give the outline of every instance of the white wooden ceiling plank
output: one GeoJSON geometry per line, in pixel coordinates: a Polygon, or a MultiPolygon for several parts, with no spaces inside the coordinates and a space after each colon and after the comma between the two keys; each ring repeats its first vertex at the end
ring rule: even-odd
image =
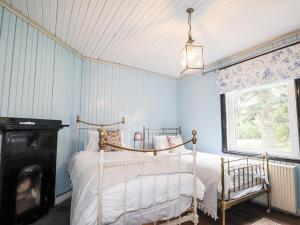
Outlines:
{"type": "MultiPolygon", "coordinates": [[[[129,63],[125,60],[135,59],[134,63],[131,62],[132,66],[138,66],[141,62],[149,60],[155,60],[155,58],[159,57],[159,52],[155,51],[163,46],[169,51],[171,46],[177,46],[178,50],[175,55],[179,58],[180,57],[180,53],[187,39],[187,15],[185,10],[180,10],[176,16],[177,20],[178,21],[171,26],[167,27],[162,27],[155,30],[148,30],[150,31],[144,35],[149,36],[149,32],[153,34],[159,34],[162,36],[156,36],[152,39],[146,43],[142,43],[142,47],[138,42],[137,44],[137,48],[132,51],[128,54],[124,56],[124,60],[119,60],[124,63],[129,63]],[[182,30],[181,35],[179,32],[173,33],[174,30],[182,30]],[[176,43],[182,43],[182,45],[176,45],[176,43]],[[163,30],[165,32],[160,32],[163,30]]],[[[192,25],[195,19],[194,17],[200,14],[203,9],[205,5],[201,2],[196,1],[191,5],[189,4],[182,7],[182,9],[185,9],[189,7],[194,7],[195,11],[192,17],[192,25]]],[[[199,42],[195,32],[195,26],[192,26],[193,37],[199,42]]]]}
{"type": "Polygon", "coordinates": [[[20,8],[18,0],[11,0],[10,3],[12,7],[18,11],[20,11],[20,8]]]}
{"type": "Polygon", "coordinates": [[[80,26],[77,26],[73,36],[71,44],[72,43],[74,43],[74,46],[76,50],[80,50],[80,44],[84,38],[84,35],[86,35],[87,30],[95,13],[98,8],[98,6],[102,6],[101,5],[99,0],[91,0],[89,4],[89,6],[87,10],[83,20],[80,26]]]}
{"type": "Polygon", "coordinates": [[[231,8],[242,2],[242,0],[235,0],[219,1],[215,0],[211,2],[205,2],[204,6],[200,9],[201,11],[201,13],[197,14],[196,13],[194,17],[195,19],[194,20],[197,24],[198,27],[203,26],[221,15],[231,8]]]}
{"type": "Polygon", "coordinates": [[[147,51],[147,54],[141,56],[142,53],[136,54],[134,54],[128,57],[127,63],[131,62],[130,63],[130,65],[135,66],[144,66],[141,68],[144,68],[149,62],[153,62],[153,64],[161,65],[162,66],[160,70],[161,73],[168,73],[167,65],[164,65],[169,63],[170,60],[174,63],[170,63],[173,68],[173,72],[175,70],[177,75],[180,71],[179,72],[180,62],[180,56],[181,58],[180,52],[184,46],[184,45],[186,41],[186,37],[182,38],[178,37],[180,38],[169,39],[168,42],[163,41],[164,47],[166,49],[168,49],[168,51],[164,51],[162,52],[159,47],[160,42],[150,50],[147,51]],[[177,44],[179,43],[183,43],[181,45],[177,44]]]}
{"type": "Polygon", "coordinates": [[[53,34],[55,34],[56,24],[57,18],[58,4],[58,0],[48,0],[49,4],[49,18],[50,18],[49,20],[50,24],[49,31],[53,34]]]}
{"type": "Polygon", "coordinates": [[[192,5],[190,1],[187,6],[186,1],[182,1],[183,4],[177,6],[167,18],[161,18],[159,22],[154,26],[152,26],[148,29],[144,31],[136,41],[136,45],[131,47],[129,50],[124,50],[124,56],[120,57],[120,61],[127,60],[129,56],[134,55],[138,55],[142,52],[144,52],[147,47],[151,49],[153,48],[154,43],[158,42],[162,44],[166,44],[162,40],[164,36],[167,36],[167,40],[176,38],[176,37],[180,36],[179,32],[173,32],[180,30],[177,28],[182,27],[182,23],[184,19],[185,13],[183,9],[192,5]]]}
{"type": "Polygon", "coordinates": [[[103,1],[98,0],[96,5],[92,10],[88,10],[87,14],[86,19],[82,25],[82,26],[80,29],[78,37],[78,41],[76,43],[76,49],[80,51],[81,52],[83,52],[83,48],[88,38],[90,38],[91,33],[94,29],[104,9],[106,4],[107,4],[107,0],[101,0],[103,1]]]}
{"type": "MultiPolygon", "coordinates": [[[[175,40],[171,40],[169,44],[166,44],[166,49],[168,49],[168,51],[161,51],[160,49],[156,49],[152,54],[154,55],[147,54],[147,55],[144,60],[136,64],[136,65],[143,66],[140,68],[144,68],[151,69],[151,71],[156,71],[165,74],[178,75],[180,72],[180,54],[177,50],[182,47],[178,48],[178,44],[175,40]],[[152,62],[151,64],[148,62],[152,62]]],[[[133,60],[129,63],[133,66],[136,59],[134,56],[130,57],[133,60]]]]}
{"type": "Polygon", "coordinates": [[[122,20],[126,19],[126,15],[123,11],[127,11],[130,3],[131,3],[132,6],[132,0],[130,1],[122,0],[118,7],[111,14],[111,16],[106,25],[104,30],[100,31],[100,35],[98,37],[97,35],[97,40],[89,55],[93,57],[97,57],[102,50],[104,46],[102,42],[104,41],[102,40],[109,40],[117,31],[118,27],[122,20]]]}
{"type": "Polygon", "coordinates": [[[66,39],[69,31],[70,23],[70,22],[72,15],[74,7],[74,0],[65,0],[66,2],[65,10],[64,14],[63,23],[63,30],[61,34],[61,38],[64,42],[66,39]]]}
{"type": "Polygon", "coordinates": [[[18,0],[19,5],[20,9],[20,10],[24,15],[28,17],[29,16],[28,13],[27,7],[26,0],[18,0]]]}
{"type": "Polygon", "coordinates": [[[71,42],[72,43],[78,39],[79,31],[80,33],[80,28],[82,27],[83,21],[84,21],[91,2],[91,0],[85,0],[83,1],[82,1],[79,14],[78,15],[78,19],[76,23],[77,25],[75,27],[71,36],[72,37],[71,42]]]}
{"type": "Polygon", "coordinates": [[[43,13],[42,2],[40,0],[36,0],[34,1],[35,11],[37,23],[41,25],[42,27],[43,25],[43,13]]]}
{"type": "Polygon", "coordinates": [[[131,41],[126,43],[123,43],[123,47],[121,51],[119,51],[119,53],[114,59],[114,61],[119,62],[122,55],[126,54],[128,50],[134,48],[134,45],[136,41],[140,38],[145,31],[155,25],[153,24],[160,21],[160,20],[164,20],[163,16],[168,18],[171,16],[169,15],[172,10],[172,6],[176,8],[176,1],[172,1],[164,7],[162,7],[158,10],[156,12],[153,17],[149,18],[149,19],[146,24],[147,24],[147,26],[143,26],[141,30],[133,36],[131,37],[130,38],[131,41]],[[167,9],[169,13],[164,13],[167,9]]]}
{"type": "Polygon", "coordinates": [[[37,22],[37,20],[35,10],[35,6],[34,1],[36,0],[26,0],[27,10],[28,8],[28,13],[29,19],[30,17],[33,21],[37,22]]]}
{"type": "Polygon", "coordinates": [[[50,4],[49,0],[42,0],[41,2],[43,10],[42,13],[43,11],[42,17],[43,15],[43,22],[42,26],[49,31],[50,29],[50,4]]]}
{"type": "Polygon", "coordinates": [[[147,3],[143,2],[142,3],[137,5],[137,6],[134,10],[129,16],[127,20],[119,29],[118,31],[118,35],[114,38],[114,40],[109,43],[105,50],[101,54],[101,58],[109,58],[110,56],[114,56],[114,54],[121,45],[122,40],[123,41],[130,36],[130,33],[134,32],[134,29],[140,26],[139,23],[140,18],[145,17],[147,16],[146,12],[150,13],[148,12],[155,6],[156,2],[155,0],[153,1],[147,1],[147,3]]]}
{"type": "Polygon", "coordinates": [[[97,41],[97,39],[103,32],[108,23],[109,23],[110,19],[114,13],[116,9],[117,11],[118,6],[123,3],[120,3],[121,0],[116,0],[118,1],[110,1],[110,4],[107,4],[102,14],[101,19],[97,24],[95,28],[92,32],[93,35],[90,37],[92,37],[90,43],[86,46],[85,51],[87,55],[90,55],[90,51],[91,52],[94,45],[97,41]]]}
{"type": "Polygon", "coordinates": [[[112,42],[108,52],[106,56],[112,58],[112,56],[115,57],[115,56],[126,42],[127,40],[128,42],[129,37],[133,36],[141,30],[143,26],[142,23],[147,24],[147,19],[150,17],[151,13],[154,14],[153,11],[157,10],[161,6],[158,2],[158,1],[153,0],[155,1],[148,1],[148,5],[142,5],[142,7],[138,7],[135,11],[136,13],[128,20],[127,25],[128,26],[123,26],[123,29],[118,33],[120,33],[119,38],[112,42]]]}
{"type": "Polygon", "coordinates": [[[135,10],[136,10],[138,6],[141,2],[141,0],[136,0],[134,4],[130,4],[125,11],[126,13],[127,11],[126,15],[124,12],[122,19],[120,16],[120,21],[119,19],[118,23],[112,25],[111,28],[113,27],[114,29],[115,30],[111,29],[110,31],[106,32],[106,36],[107,37],[103,38],[103,43],[101,46],[101,50],[97,51],[100,53],[95,57],[98,58],[102,58],[103,53],[107,50],[110,45],[114,40],[117,36],[119,36],[121,32],[120,31],[127,23],[130,18],[135,10]]]}
{"type": "Polygon", "coordinates": [[[173,57],[175,62],[175,60],[179,62],[180,56],[180,52],[184,45],[186,41],[187,37],[187,15],[185,9],[192,6],[195,10],[195,14],[200,12],[199,8],[203,6],[202,2],[195,1],[193,2],[189,2],[183,5],[180,5],[177,11],[173,13],[174,15],[166,22],[161,24],[163,25],[154,27],[143,34],[147,37],[154,36],[153,38],[140,41],[136,42],[136,48],[128,54],[125,55],[124,59],[120,60],[120,62],[133,66],[141,65],[144,62],[155,62],[159,57],[159,61],[163,61],[161,55],[161,51],[162,45],[170,53],[169,57],[173,57]],[[175,31],[182,30],[182,33],[177,32],[175,31]],[[178,43],[182,43],[182,45],[178,45],[178,43]],[[173,49],[173,52],[170,51],[173,49]]]}
{"type": "MultiPolygon", "coordinates": [[[[178,39],[171,39],[169,43],[163,43],[164,45],[164,49],[167,49],[167,51],[162,51],[160,47],[153,47],[153,49],[145,54],[141,55],[142,54],[134,54],[130,55],[127,59],[122,61],[122,62],[126,63],[126,65],[134,66],[138,66],[142,65],[143,67],[140,68],[148,68],[153,65],[158,64],[162,65],[162,67],[158,70],[154,70],[166,74],[170,74],[167,68],[169,63],[170,63],[171,67],[176,68],[180,65],[180,51],[182,48],[186,40],[182,40],[182,45],[178,45],[178,39]],[[138,62],[138,57],[142,57],[140,59],[138,62]]],[[[178,70],[176,74],[178,74],[180,70],[178,70]]]]}
{"type": "Polygon", "coordinates": [[[114,54],[114,58],[119,55],[120,51],[117,49],[127,48],[124,46],[132,44],[132,42],[128,40],[134,40],[134,38],[138,36],[139,32],[140,34],[144,28],[143,24],[147,25],[148,26],[151,20],[157,16],[157,12],[163,8],[166,8],[166,4],[168,6],[170,6],[168,5],[174,1],[169,1],[162,5],[156,2],[145,12],[141,15],[141,18],[137,17],[135,22],[134,24],[129,31],[125,35],[122,39],[117,42],[114,43],[118,45],[116,49],[113,45],[111,48],[111,53],[113,53],[114,54]],[[117,50],[118,55],[115,55],[113,50],[117,50]]]}
{"type": "Polygon", "coordinates": [[[58,0],[57,12],[57,16],[56,31],[56,36],[60,38],[61,38],[63,31],[63,22],[65,21],[63,21],[65,9],[66,1],[64,0],[58,0]]]}
{"type": "Polygon", "coordinates": [[[11,0],[4,0],[8,5],[12,6],[12,4],[11,0]]]}
{"type": "MultiPolygon", "coordinates": [[[[178,43],[182,42],[182,47],[177,45],[179,49],[177,55],[183,47],[187,39],[187,31],[188,27],[187,22],[187,15],[184,9],[192,6],[195,10],[195,14],[201,10],[197,10],[204,4],[198,1],[193,2],[184,2],[184,4],[177,7],[173,14],[171,18],[164,22],[159,26],[153,26],[153,28],[148,29],[144,34],[144,39],[136,44],[136,48],[135,48],[130,51],[123,57],[122,62],[132,55],[136,58],[135,64],[144,59],[146,55],[151,55],[151,52],[156,51],[156,49],[161,49],[161,46],[163,46],[167,49],[170,49],[166,47],[169,46],[171,41],[173,43],[177,41],[178,43]],[[177,32],[181,30],[183,32],[177,32]],[[152,38],[146,38],[150,36],[152,38]]],[[[196,37],[193,35],[194,39],[196,37]]],[[[156,57],[160,55],[155,55],[156,57]]]]}
{"type": "Polygon", "coordinates": [[[65,39],[62,39],[67,43],[71,43],[67,40],[72,36],[74,30],[73,30],[77,23],[78,19],[80,16],[78,13],[79,9],[80,10],[82,2],[86,2],[84,1],[72,0],[71,8],[68,20],[68,25],[67,27],[65,39]]]}
{"type": "Polygon", "coordinates": [[[114,38],[114,39],[110,41],[103,51],[99,57],[100,58],[104,58],[108,59],[114,57],[115,54],[121,46],[122,42],[123,41],[127,38],[130,37],[131,33],[136,32],[138,31],[134,30],[138,27],[142,27],[140,23],[139,25],[140,19],[147,16],[147,12],[149,13],[151,9],[155,6],[156,2],[155,0],[154,1],[150,1],[146,2],[149,4],[144,4],[144,2],[138,4],[136,8],[132,11],[127,19],[118,30],[117,34],[114,38]]]}

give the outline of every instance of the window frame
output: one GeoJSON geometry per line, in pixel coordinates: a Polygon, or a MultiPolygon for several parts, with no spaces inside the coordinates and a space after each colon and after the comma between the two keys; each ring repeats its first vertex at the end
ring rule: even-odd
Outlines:
{"type": "MultiPolygon", "coordinates": [[[[293,120],[293,118],[297,120],[297,122],[295,123],[298,134],[296,136],[292,132],[292,130],[296,130],[295,129],[291,129],[291,138],[292,147],[296,145],[297,150],[296,148],[295,151],[299,152],[298,153],[299,158],[287,155],[270,155],[270,158],[276,160],[289,162],[296,163],[300,163],[300,120],[299,122],[300,114],[300,79],[296,79],[295,78],[293,87],[294,87],[292,91],[294,92],[295,96],[295,100],[293,104],[292,108],[295,108],[294,115],[290,115],[292,120],[293,120]],[[297,142],[294,142],[296,138],[297,142]]],[[[250,150],[246,152],[244,148],[242,152],[240,149],[229,149],[228,132],[227,133],[228,126],[227,121],[228,115],[226,107],[227,103],[225,94],[221,94],[220,97],[221,117],[222,139],[222,152],[224,153],[238,155],[246,156],[250,156],[260,154],[262,154],[257,151],[250,150]]],[[[291,91],[289,87],[288,89],[289,92],[291,91]]]]}

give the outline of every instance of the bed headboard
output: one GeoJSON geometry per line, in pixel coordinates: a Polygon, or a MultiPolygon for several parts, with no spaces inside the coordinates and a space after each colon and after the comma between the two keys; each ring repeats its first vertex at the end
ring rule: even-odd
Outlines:
{"type": "Polygon", "coordinates": [[[155,128],[157,129],[143,127],[143,149],[149,149],[154,148],[153,140],[153,136],[161,136],[166,135],[170,136],[181,135],[181,127],[173,128],[155,128]]]}
{"type": "Polygon", "coordinates": [[[122,119],[120,121],[112,123],[103,124],[93,123],[81,120],[80,116],[78,115],[77,114],[76,121],[76,151],[77,153],[80,149],[80,148],[82,142],[85,149],[87,142],[87,135],[88,131],[98,131],[98,129],[103,128],[107,129],[105,130],[116,129],[120,129],[123,133],[123,137],[124,135],[124,131],[125,117],[122,117],[122,119]]]}

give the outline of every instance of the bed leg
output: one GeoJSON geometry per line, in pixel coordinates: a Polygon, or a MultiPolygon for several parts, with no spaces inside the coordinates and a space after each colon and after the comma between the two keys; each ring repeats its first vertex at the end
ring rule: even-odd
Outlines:
{"type": "Polygon", "coordinates": [[[271,210],[271,193],[270,189],[267,193],[267,213],[270,214],[271,210]]]}
{"type": "Polygon", "coordinates": [[[226,209],[222,208],[221,209],[221,225],[225,225],[226,223],[226,209]]]}

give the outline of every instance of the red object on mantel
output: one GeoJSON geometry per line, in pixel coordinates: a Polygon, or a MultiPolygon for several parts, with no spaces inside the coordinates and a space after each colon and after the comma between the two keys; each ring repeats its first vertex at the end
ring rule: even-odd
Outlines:
{"type": "Polygon", "coordinates": [[[139,131],[138,131],[134,133],[134,150],[136,147],[136,143],[137,141],[140,142],[143,140],[143,133],[139,131]]]}

